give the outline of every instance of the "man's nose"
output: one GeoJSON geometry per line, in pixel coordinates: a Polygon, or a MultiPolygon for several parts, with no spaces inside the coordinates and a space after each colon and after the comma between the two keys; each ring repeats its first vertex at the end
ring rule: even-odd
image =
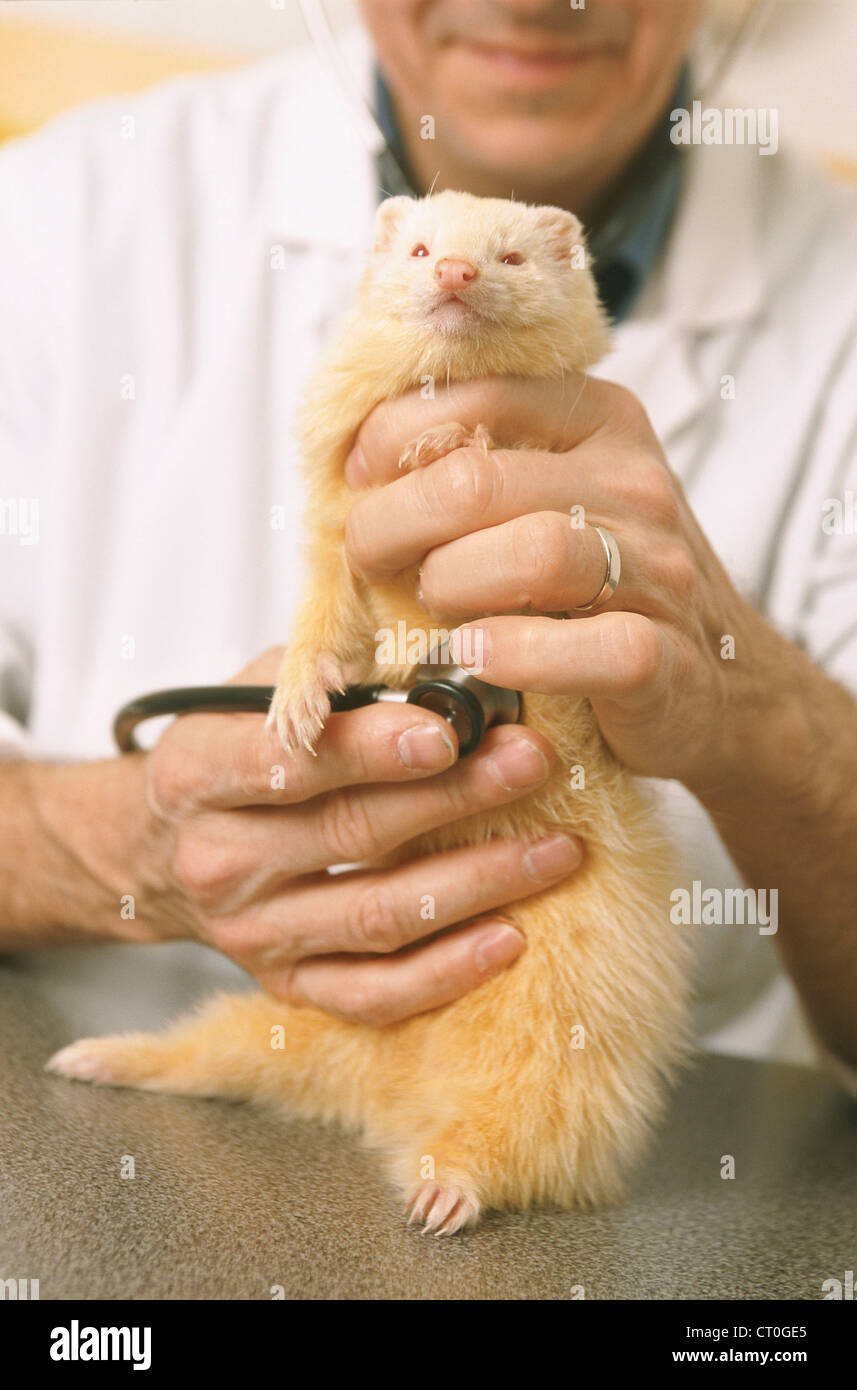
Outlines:
{"type": "Polygon", "coordinates": [[[443,290],[455,293],[464,289],[478,277],[478,271],[476,267],[466,260],[459,258],[446,257],[439,260],[435,268],[435,277],[443,290]]]}

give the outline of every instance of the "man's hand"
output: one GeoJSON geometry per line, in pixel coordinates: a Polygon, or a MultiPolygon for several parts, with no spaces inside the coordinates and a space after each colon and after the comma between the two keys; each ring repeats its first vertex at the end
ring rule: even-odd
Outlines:
{"type": "MultiPolygon", "coordinates": [[[[554,763],[550,745],[534,731],[511,726],[490,731],[474,755],[458,764],[454,733],[438,715],[409,705],[384,704],[332,716],[318,744],[318,754],[286,755],[262,718],[248,714],[189,714],[173,721],[152,752],[80,767],[24,765],[9,769],[9,790],[21,836],[9,859],[28,866],[20,888],[8,895],[0,938],[6,946],[114,936],[141,941],[194,938],[215,947],[242,965],[273,995],[295,1004],[313,1004],[354,1020],[383,1024],[442,1005],[472,989],[510,964],[525,946],[521,933],[502,920],[503,906],[558,882],[581,863],[582,849],[576,838],[559,834],[537,843],[498,840],[418,859],[396,868],[328,874],[328,867],[376,859],[430,829],[510,802],[547,779],[554,763]],[[119,907],[126,894],[135,898],[134,920],[122,920],[119,907]],[[33,878],[58,891],[39,901],[33,878]]],[[[236,677],[239,683],[270,683],[278,665],[274,651],[236,677]]]]}
{"type": "Polygon", "coordinates": [[[854,700],[740,598],[697,523],[642,407],[628,391],[599,380],[487,380],[457,386],[426,402],[415,392],[380,407],[365,421],[348,462],[347,478],[354,487],[383,483],[357,500],[348,519],[348,555],[353,571],[373,583],[411,566],[420,565],[422,603],[447,623],[480,614],[481,644],[461,641],[463,651],[479,652],[481,678],[506,687],[589,697],[606,742],[632,772],[683,781],[706,807],[748,885],[779,891],[778,947],[819,1035],[833,1053],[857,1067],[857,940],[853,909],[857,886],[857,709],[854,700]],[[464,448],[404,476],[397,469],[398,457],[413,439],[454,419],[467,429],[484,424],[498,449],[464,448]],[[582,517],[611,531],[620,547],[623,574],[613,599],[591,615],[572,613],[599,593],[606,573],[603,545],[593,528],[573,524],[582,517]],[[538,447],[515,451],[523,438],[538,447]]]}
{"type": "Polygon", "coordinates": [[[532,691],[588,696],[606,741],[631,771],[695,783],[724,775],[741,728],[748,728],[771,693],[764,658],[767,628],[735,590],[692,514],[641,405],[630,392],[609,383],[567,375],[561,380],[495,378],[458,385],[425,402],[416,391],[377,408],[363,425],[346,469],[350,484],[387,483],[359,498],[348,521],[348,555],[353,570],[371,584],[419,564],[422,605],[449,624],[480,614],[481,644],[462,647],[480,652],[483,678],[494,684],[532,691]],[[466,427],[484,424],[498,447],[488,453],[477,447],[456,450],[426,467],[403,475],[396,464],[406,445],[421,433],[454,418],[466,427]],[[621,551],[622,575],[616,595],[591,615],[572,612],[595,597],[605,580],[605,554],[599,535],[584,521],[610,529],[621,551]],[[732,638],[736,660],[722,660],[723,641],[732,638]],[[539,447],[514,449],[523,438],[539,447]]]}

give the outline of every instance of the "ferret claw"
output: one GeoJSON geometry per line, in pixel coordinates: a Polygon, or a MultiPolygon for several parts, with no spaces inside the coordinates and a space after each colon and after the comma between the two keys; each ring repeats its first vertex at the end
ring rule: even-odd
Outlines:
{"type": "Polygon", "coordinates": [[[448,1218],[459,1203],[460,1197],[455,1189],[449,1190],[441,1189],[425,1216],[423,1235],[434,1231],[439,1234],[448,1218]]]}
{"type": "Polygon", "coordinates": [[[472,1218],[468,1215],[465,1205],[465,1199],[460,1198],[455,1203],[447,1217],[438,1227],[435,1232],[435,1237],[452,1234],[463,1228],[472,1218]]]}
{"type": "Polygon", "coordinates": [[[479,424],[473,429],[455,421],[430,428],[407,444],[399,456],[398,466],[401,471],[407,471],[426,466],[454,451],[472,445],[478,445],[486,455],[492,446],[492,440],[484,426],[479,424]]]}
{"type": "Polygon", "coordinates": [[[486,457],[491,449],[494,447],[494,441],[485,427],[480,423],[474,429],[472,443],[479,446],[486,457]]]}
{"type": "Polygon", "coordinates": [[[452,1234],[475,1222],[480,1210],[480,1204],[476,1198],[468,1195],[455,1186],[446,1187],[434,1181],[428,1181],[413,1187],[406,1200],[406,1210],[410,1210],[408,1224],[423,1222],[423,1235],[433,1233],[437,1236],[452,1234]]]}
{"type": "Polygon", "coordinates": [[[316,745],[330,713],[330,691],[343,691],[347,685],[338,662],[333,657],[323,654],[316,661],[312,673],[301,682],[296,682],[287,676],[279,681],[266,722],[268,728],[275,728],[285,751],[294,757],[301,748],[316,757],[316,745]]]}
{"type": "Polygon", "coordinates": [[[406,1201],[406,1209],[410,1209],[409,1224],[421,1221],[431,1204],[438,1189],[434,1183],[428,1183],[414,1189],[406,1201]]]}

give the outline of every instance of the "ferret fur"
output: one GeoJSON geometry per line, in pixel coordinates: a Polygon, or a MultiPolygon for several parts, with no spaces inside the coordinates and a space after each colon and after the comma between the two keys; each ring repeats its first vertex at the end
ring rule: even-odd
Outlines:
{"type": "MultiPolygon", "coordinates": [[[[565,827],[584,838],[585,862],[567,881],[504,908],[501,915],[522,931],[528,946],[511,968],[450,1005],[381,1029],[278,1002],[264,993],[219,996],[160,1035],[133,1034],[78,1042],[48,1063],[65,1076],[181,1094],[268,1102],[294,1113],[355,1126],[380,1154],[412,1213],[427,1229],[447,1233],[473,1223],[485,1209],[524,1209],[541,1202],[568,1208],[615,1201],[663,1106],[668,1084],[687,1046],[688,968],[683,938],[670,923],[671,857],[646,793],[607,750],[586,699],[525,693],[523,721],[546,736],[557,752],[557,769],[546,785],[500,809],[471,816],[421,836],[383,862],[393,863],[497,836],[540,838],[565,827]],[[571,789],[570,769],[585,769],[585,788],[571,789]],[[282,1026],[283,1047],[272,1047],[272,1031],[282,1026]]],[[[378,209],[375,244],[356,300],[309,393],[300,428],[310,496],[308,586],[289,642],[272,714],[286,746],[313,745],[330,710],[326,691],[358,678],[404,688],[413,671],[375,663],[375,634],[404,620],[411,636],[440,626],[415,601],[415,570],[377,589],[354,580],[344,559],[344,528],[355,495],[344,481],[344,463],[361,423],[378,404],[434,378],[439,392],[450,382],[499,375],[544,377],[584,371],[605,354],[610,342],[577,218],[562,210],[446,192],[422,200],[390,199],[378,209]],[[467,298],[478,314],[478,330],[457,310],[432,313],[438,291],[432,270],[442,256],[464,257],[480,270],[467,298]],[[522,264],[503,264],[508,251],[523,258],[522,264]]],[[[403,467],[424,467],[453,448],[490,448],[486,431],[472,433],[453,421],[407,446],[403,467]]]]}

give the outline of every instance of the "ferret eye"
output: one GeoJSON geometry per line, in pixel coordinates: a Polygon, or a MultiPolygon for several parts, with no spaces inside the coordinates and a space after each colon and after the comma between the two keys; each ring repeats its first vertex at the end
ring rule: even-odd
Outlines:
{"type": "Polygon", "coordinates": [[[502,263],[506,265],[519,266],[524,263],[524,257],[520,254],[516,252],[512,252],[504,255],[500,258],[502,263]]]}
{"type": "Polygon", "coordinates": [[[411,257],[425,257],[429,255],[428,248],[422,243],[417,243],[410,253],[411,257]]]}

